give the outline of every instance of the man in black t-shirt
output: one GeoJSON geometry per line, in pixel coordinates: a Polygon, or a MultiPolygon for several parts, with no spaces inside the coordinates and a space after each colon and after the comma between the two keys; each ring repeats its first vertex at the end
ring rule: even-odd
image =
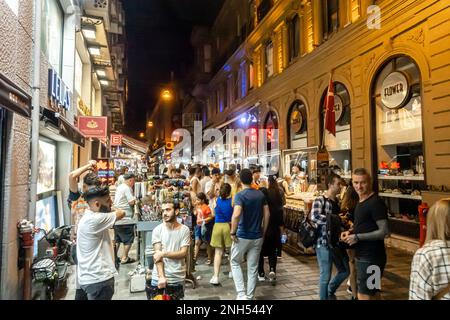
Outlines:
{"type": "Polygon", "coordinates": [[[354,213],[354,226],[352,231],[344,232],[341,237],[343,241],[353,246],[355,250],[358,285],[358,300],[377,300],[381,299],[379,291],[381,288],[381,279],[386,263],[386,254],[384,242],[384,238],[388,235],[388,220],[387,209],[384,203],[372,190],[372,184],[370,175],[365,168],[354,169],[352,177],[353,185],[359,196],[359,202],[356,207],[354,213]]]}

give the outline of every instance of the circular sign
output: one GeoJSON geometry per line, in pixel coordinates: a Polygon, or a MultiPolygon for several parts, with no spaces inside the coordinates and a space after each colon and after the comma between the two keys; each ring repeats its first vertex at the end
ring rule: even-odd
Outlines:
{"type": "Polygon", "coordinates": [[[403,107],[408,97],[409,91],[409,86],[408,81],[406,77],[403,73],[397,71],[388,75],[384,80],[382,84],[381,91],[381,100],[384,106],[390,109],[395,109],[403,107]]]}
{"type": "Polygon", "coordinates": [[[343,102],[340,96],[339,95],[335,95],[334,112],[335,110],[335,121],[336,123],[339,122],[342,117],[344,113],[344,109],[343,102]]]}
{"type": "Polygon", "coordinates": [[[303,121],[304,121],[301,111],[297,109],[298,110],[294,110],[291,114],[291,118],[290,120],[292,133],[299,134],[301,129],[303,125],[303,121]]]}

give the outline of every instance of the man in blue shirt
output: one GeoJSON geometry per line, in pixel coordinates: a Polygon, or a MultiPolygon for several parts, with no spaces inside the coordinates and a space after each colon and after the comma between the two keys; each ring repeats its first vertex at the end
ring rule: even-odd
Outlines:
{"type": "Polygon", "coordinates": [[[233,242],[231,250],[231,267],[234,281],[237,293],[237,300],[253,300],[257,280],[259,255],[261,250],[264,236],[268,226],[270,213],[264,194],[262,192],[251,187],[253,179],[252,172],[248,169],[243,169],[240,173],[240,179],[244,187],[242,191],[236,194],[234,201],[234,209],[232,218],[231,235],[233,242]],[[245,285],[241,265],[246,254],[247,258],[247,290],[245,290],[245,285]]]}

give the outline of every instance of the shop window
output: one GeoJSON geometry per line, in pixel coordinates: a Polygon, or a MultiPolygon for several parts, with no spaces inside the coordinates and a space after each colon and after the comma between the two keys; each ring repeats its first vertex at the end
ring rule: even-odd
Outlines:
{"type": "Polygon", "coordinates": [[[300,20],[298,15],[295,15],[289,22],[288,26],[289,36],[289,61],[291,61],[296,57],[298,56],[300,48],[300,20]]]}
{"type": "Polygon", "coordinates": [[[409,57],[401,56],[389,61],[381,68],[373,83],[372,92],[372,111],[374,116],[372,124],[375,128],[372,142],[377,146],[373,155],[374,170],[378,175],[378,182],[379,194],[385,201],[388,207],[390,219],[389,225],[392,232],[417,239],[419,235],[418,214],[418,206],[422,200],[421,191],[425,189],[424,155],[422,129],[422,105],[420,72],[416,64],[409,57]]]}
{"type": "Polygon", "coordinates": [[[307,117],[306,106],[301,100],[297,100],[292,103],[288,116],[288,123],[287,123],[289,138],[289,148],[302,148],[307,147],[307,117]]]}
{"type": "Polygon", "coordinates": [[[325,0],[327,1],[323,1],[323,25],[324,37],[325,41],[333,32],[336,32],[339,26],[339,1],[337,0],[325,0]]]}
{"type": "Polygon", "coordinates": [[[329,154],[329,166],[336,173],[347,178],[351,178],[351,106],[350,95],[346,87],[341,82],[334,82],[334,97],[335,103],[334,107],[335,115],[336,137],[324,129],[325,115],[325,110],[324,106],[328,88],[325,91],[322,96],[319,111],[320,109],[320,146],[323,140],[325,147],[329,154]]]}
{"type": "Polygon", "coordinates": [[[266,75],[266,79],[272,76],[274,72],[273,57],[273,43],[271,42],[269,42],[266,47],[265,50],[265,63],[266,75]]]}
{"type": "Polygon", "coordinates": [[[60,74],[62,73],[62,51],[63,47],[64,13],[58,1],[52,0],[44,0],[42,3],[42,28],[41,37],[42,49],[52,67],[60,74]]]}

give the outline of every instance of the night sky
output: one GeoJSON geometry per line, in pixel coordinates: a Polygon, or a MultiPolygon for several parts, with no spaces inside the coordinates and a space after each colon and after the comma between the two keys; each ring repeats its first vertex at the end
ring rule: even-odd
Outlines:
{"type": "Polygon", "coordinates": [[[122,0],[126,14],[126,28],[128,45],[128,68],[129,90],[128,104],[125,110],[125,133],[136,138],[139,131],[144,131],[146,125],[145,121],[147,112],[156,104],[157,98],[164,84],[170,82],[170,72],[174,71],[176,81],[182,80],[185,73],[194,60],[194,54],[190,42],[192,27],[196,25],[211,25],[223,4],[223,0],[122,0]]]}

